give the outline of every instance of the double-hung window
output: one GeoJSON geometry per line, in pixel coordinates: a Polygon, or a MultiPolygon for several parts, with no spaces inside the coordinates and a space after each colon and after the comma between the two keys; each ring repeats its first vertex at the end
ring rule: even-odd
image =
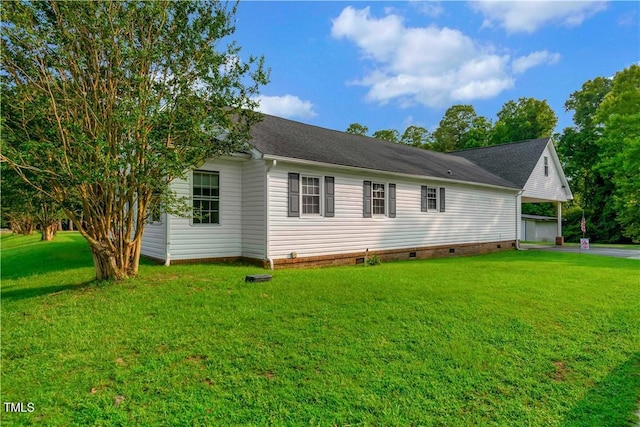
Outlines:
{"type": "Polygon", "coordinates": [[[288,175],[288,192],[287,217],[314,216],[335,217],[335,179],[331,176],[318,177],[310,176],[301,176],[299,173],[291,172],[288,175]]]}
{"type": "Polygon", "coordinates": [[[377,183],[373,182],[372,185],[372,210],[374,215],[385,215],[385,184],[381,183],[377,183]]]}
{"type": "Polygon", "coordinates": [[[445,188],[441,187],[437,188],[438,187],[421,186],[421,212],[445,212],[445,188]]]}
{"type": "Polygon", "coordinates": [[[437,201],[438,203],[437,194],[437,188],[429,187],[427,187],[427,211],[436,211],[437,209],[437,201]]]}
{"type": "Polygon", "coordinates": [[[220,195],[219,172],[195,171],[193,173],[192,195],[193,213],[193,224],[220,224],[220,195]]]}
{"type": "Polygon", "coordinates": [[[312,177],[302,176],[301,179],[302,195],[302,214],[315,214],[319,215],[321,211],[320,208],[320,197],[321,191],[320,182],[320,178],[316,177],[312,177]]]}
{"type": "Polygon", "coordinates": [[[378,183],[370,181],[363,181],[363,217],[370,218],[373,216],[387,216],[390,218],[396,218],[396,184],[392,183],[378,183]]]}

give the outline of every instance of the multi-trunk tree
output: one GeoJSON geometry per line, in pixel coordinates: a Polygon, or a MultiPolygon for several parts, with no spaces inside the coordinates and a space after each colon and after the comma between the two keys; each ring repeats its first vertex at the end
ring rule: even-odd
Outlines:
{"type": "Polygon", "coordinates": [[[30,185],[60,205],[89,243],[93,256],[97,279],[123,279],[137,274],[142,235],[149,212],[171,199],[169,183],[206,159],[241,149],[250,137],[250,126],[259,119],[253,100],[260,86],[269,80],[261,58],[240,59],[239,47],[229,39],[234,30],[237,5],[212,1],[200,2],[138,1],[62,2],[6,2],[2,9],[2,59],[3,133],[2,158],[30,185]],[[39,179],[30,182],[31,173],[39,179]]]}

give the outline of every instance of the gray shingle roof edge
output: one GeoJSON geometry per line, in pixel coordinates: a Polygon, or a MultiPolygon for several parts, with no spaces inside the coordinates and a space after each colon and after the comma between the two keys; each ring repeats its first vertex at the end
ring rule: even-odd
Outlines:
{"type": "Polygon", "coordinates": [[[531,139],[502,144],[463,150],[452,152],[451,155],[457,156],[468,160],[488,171],[523,188],[546,147],[550,141],[550,137],[545,138],[531,139]]]}
{"type": "Polygon", "coordinates": [[[516,189],[522,189],[522,187],[460,156],[432,151],[364,136],[354,135],[294,121],[270,115],[263,114],[263,120],[253,125],[251,145],[265,156],[307,161],[322,164],[332,165],[414,176],[516,189]]]}

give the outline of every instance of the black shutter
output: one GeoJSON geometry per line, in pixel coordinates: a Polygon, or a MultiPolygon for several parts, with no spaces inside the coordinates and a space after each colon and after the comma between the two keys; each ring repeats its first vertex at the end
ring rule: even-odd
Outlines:
{"type": "Polygon", "coordinates": [[[335,217],[335,192],[334,177],[325,176],[325,204],[324,202],[325,210],[325,217],[335,217]]]}
{"type": "Polygon", "coordinates": [[[445,188],[441,187],[440,190],[440,212],[445,212],[445,188]]]}
{"type": "Polygon", "coordinates": [[[299,217],[300,215],[299,174],[297,173],[288,173],[288,217],[299,217]]]}
{"type": "Polygon", "coordinates": [[[428,211],[427,198],[427,186],[421,186],[421,210],[422,212],[426,212],[428,211]]]}
{"type": "Polygon", "coordinates": [[[396,184],[389,183],[389,217],[391,218],[395,218],[396,216],[396,184]]]}
{"type": "Polygon", "coordinates": [[[371,182],[372,181],[363,181],[363,217],[368,218],[372,216],[371,182]]]}

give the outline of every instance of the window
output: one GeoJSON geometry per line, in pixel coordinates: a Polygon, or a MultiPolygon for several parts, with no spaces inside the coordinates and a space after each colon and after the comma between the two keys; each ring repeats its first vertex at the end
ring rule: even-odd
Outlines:
{"type": "Polygon", "coordinates": [[[437,210],[437,188],[427,187],[427,210],[437,210]]]}
{"type": "Polygon", "coordinates": [[[549,169],[548,158],[546,155],[544,158],[544,174],[545,176],[549,176],[549,169]]]}
{"type": "Polygon", "coordinates": [[[302,214],[320,214],[320,178],[302,176],[301,182],[302,190],[302,214]]]}
{"type": "Polygon", "coordinates": [[[220,220],[219,215],[219,172],[193,171],[192,199],[193,207],[193,224],[219,224],[220,220]]]}
{"type": "Polygon", "coordinates": [[[435,187],[421,186],[421,211],[424,212],[445,212],[445,187],[435,187]]]}
{"type": "Polygon", "coordinates": [[[147,223],[150,224],[161,224],[162,222],[162,210],[160,205],[156,204],[153,208],[148,210],[147,223]]]}
{"type": "Polygon", "coordinates": [[[377,183],[369,181],[363,181],[363,217],[370,218],[374,215],[379,216],[386,215],[390,218],[396,218],[396,184],[390,183],[386,184],[382,183],[377,183]]]}
{"type": "Polygon", "coordinates": [[[324,176],[324,185],[321,177],[302,176],[298,173],[288,173],[288,199],[287,216],[292,217],[300,217],[301,214],[308,215],[323,215],[324,209],[324,217],[335,217],[335,181],[334,177],[328,176],[324,176]]]}
{"type": "Polygon", "coordinates": [[[374,215],[385,215],[385,184],[377,183],[372,183],[372,210],[374,215]]]}

